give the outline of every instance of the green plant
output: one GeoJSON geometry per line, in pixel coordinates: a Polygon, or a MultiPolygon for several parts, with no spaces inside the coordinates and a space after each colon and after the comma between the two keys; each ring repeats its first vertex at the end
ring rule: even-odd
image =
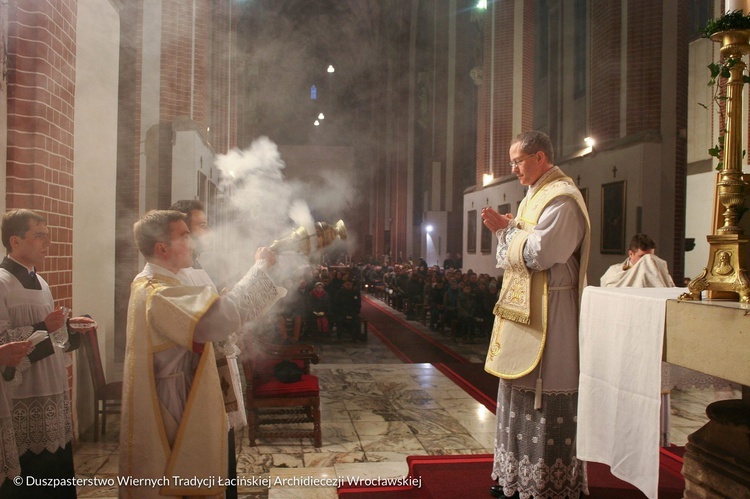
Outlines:
{"type": "MultiPolygon", "coordinates": [[[[709,87],[713,87],[712,96],[712,101],[718,105],[726,101],[727,97],[725,91],[725,86],[720,85],[720,79],[728,80],[731,75],[730,71],[739,60],[731,57],[723,60],[721,63],[712,63],[708,65],[711,75],[708,84],[709,87]]],[[[719,132],[718,143],[708,150],[709,156],[717,158],[719,160],[716,167],[717,172],[721,170],[723,165],[724,142],[726,131],[723,122],[719,132]]],[[[743,73],[742,77],[743,83],[750,83],[750,75],[743,73]]],[[[704,108],[709,109],[709,105],[699,103],[704,108]]],[[[746,152],[743,149],[743,158],[746,152]]]]}
{"type": "Polygon", "coordinates": [[[738,11],[729,12],[719,18],[709,20],[706,26],[701,32],[702,37],[709,38],[714,34],[723,31],[735,29],[750,29],[750,15],[746,16],[743,15],[742,11],[736,10],[738,11]]]}
{"type": "MultiPolygon", "coordinates": [[[[708,86],[712,88],[712,100],[718,107],[727,100],[725,85],[721,85],[721,79],[728,80],[731,75],[731,70],[741,59],[729,57],[717,63],[708,64],[710,75],[708,86]]],[[[710,20],[702,32],[702,37],[709,38],[719,32],[740,29],[750,29],[750,15],[745,17],[741,11],[730,12],[719,18],[710,20]]],[[[717,144],[708,149],[709,156],[714,157],[719,160],[715,170],[722,171],[726,130],[722,122],[717,144]]],[[[750,83],[750,75],[743,71],[742,77],[743,83],[750,83]]],[[[709,105],[699,103],[703,107],[709,110],[709,105]]],[[[747,151],[742,150],[743,159],[747,151]]]]}

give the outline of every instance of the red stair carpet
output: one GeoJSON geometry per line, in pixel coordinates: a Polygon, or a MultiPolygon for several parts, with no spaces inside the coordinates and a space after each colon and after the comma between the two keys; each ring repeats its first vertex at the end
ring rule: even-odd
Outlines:
{"type": "MultiPolygon", "coordinates": [[[[366,498],[371,499],[441,499],[490,497],[488,488],[493,484],[490,476],[493,456],[489,454],[474,455],[432,456],[408,456],[409,474],[420,486],[407,486],[382,483],[378,486],[344,485],[338,489],[338,497],[348,499],[366,498]]],[[[587,463],[590,496],[582,496],[592,499],[644,499],[644,494],[631,485],[611,475],[608,466],[598,463],[587,463]]],[[[663,450],[660,457],[659,499],[677,499],[683,496],[684,480],[680,474],[682,457],[663,450]]]]}
{"type": "Polygon", "coordinates": [[[393,314],[390,308],[363,294],[361,317],[368,319],[368,329],[389,348],[405,363],[465,363],[469,361],[441,343],[431,338],[406,321],[393,314]]]}

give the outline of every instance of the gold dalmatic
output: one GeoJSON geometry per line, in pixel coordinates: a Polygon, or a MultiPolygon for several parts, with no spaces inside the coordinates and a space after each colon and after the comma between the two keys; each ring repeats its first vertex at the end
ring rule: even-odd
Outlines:
{"type": "Polygon", "coordinates": [[[485,371],[504,379],[517,379],[530,373],[540,362],[545,345],[547,326],[548,294],[547,271],[533,272],[526,266],[523,256],[523,249],[532,230],[537,224],[545,207],[558,196],[568,196],[575,200],[586,221],[586,232],[581,247],[581,260],[579,280],[579,296],[584,286],[590,242],[590,223],[584,201],[574,182],[557,168],[544,181],[531,198],[525,198],[520,205],[517,219],[520,231],[511,239],[507,257],[509,264],[504,273],[503,285],[494,309],[496,317],[485,365],[485,371]]]}

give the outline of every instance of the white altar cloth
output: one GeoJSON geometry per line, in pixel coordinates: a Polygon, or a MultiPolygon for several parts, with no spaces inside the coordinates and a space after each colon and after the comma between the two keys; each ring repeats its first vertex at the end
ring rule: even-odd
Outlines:
{"type": "Polygon", "coordinates": [[[577,446],[577,455],[580,460],[599,462],[609,465],[613,475],[634,485],[650,499],[656,499],[658,494],[661,386],[661,365],[667,300],[677,298],[687,288],[602,288],[590,286],[583,291],[579,331],[580,365],[577,446]]]}

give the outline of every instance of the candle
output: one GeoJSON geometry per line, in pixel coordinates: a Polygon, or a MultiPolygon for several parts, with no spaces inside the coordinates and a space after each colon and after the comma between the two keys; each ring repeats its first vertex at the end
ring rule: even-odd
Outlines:
{"type": "Polygon", "coordinates": [[[746,0],[725,0],[725,12],[729,13],[730,12],[738,11],[743,12],[745,7],[746,0]]]}

